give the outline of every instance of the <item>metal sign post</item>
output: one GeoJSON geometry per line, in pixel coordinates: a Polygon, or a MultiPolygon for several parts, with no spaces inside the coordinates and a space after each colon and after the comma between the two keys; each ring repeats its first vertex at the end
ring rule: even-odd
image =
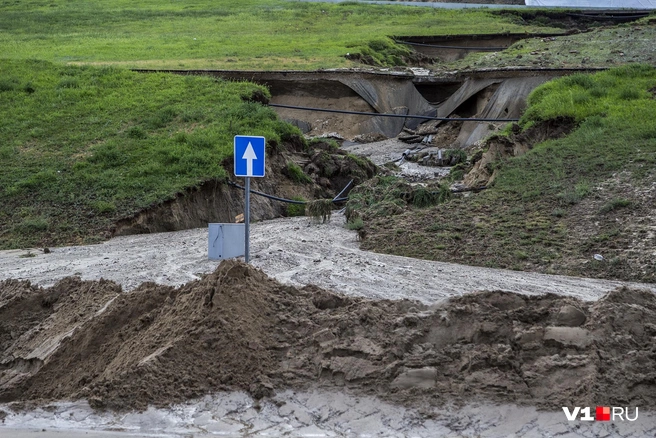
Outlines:
{"type": "Polygon", "coordinates": [[[250,177],[264,177],[265,173],[265,138],[254,136],[234,136],[234,173],[236,177],[245,177],[245,208],[244,213],[245,233],[245,261],[249,264],[250,254],[250,185],[250,177]]]}
{"type": "Polygon", "coordinates": [[[244,212],[245,234],[245,262],[249,264],[250,256],[250,244],[249,246],[250,231],[250,177],[245,177],[245,208],[244,212]]]}

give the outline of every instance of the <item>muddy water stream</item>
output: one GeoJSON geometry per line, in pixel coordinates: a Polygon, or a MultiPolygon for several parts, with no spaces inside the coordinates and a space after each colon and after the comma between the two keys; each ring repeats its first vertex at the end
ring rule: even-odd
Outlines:
{"type": "MultiPolygon", "coordinates": [[[[253,224],[251,231],[251,263],[278,280],[296,285],[313,284],[344,293],[371,298],[414,299],[429,304],[453,296],[458,296],[477,290],[503,290],[530,294],[554,293],[592,300],[625,283],[617,281],[546,275],[534,273],[475,267],[360,251],[356,232],[345,229],[343,215],[335,214],[329,224],[316,224],[306,217],[271,220],[253,224]]],[[[48,286],[67,276],[78,275],[85,280],[106,279],[116,281],[129,291],[147,280],[168,285],[181,285],[215,269],[219,262],[207,260],[207,228],[174,232],[118,237],[97,245],[54,248],[46,255],[40,249],[0,251],[0,278],[27,279],[39,285],[48,286]]],[[[656,292],[656,285],[628,284],[637,287],[648,287],[656,292]]]]}

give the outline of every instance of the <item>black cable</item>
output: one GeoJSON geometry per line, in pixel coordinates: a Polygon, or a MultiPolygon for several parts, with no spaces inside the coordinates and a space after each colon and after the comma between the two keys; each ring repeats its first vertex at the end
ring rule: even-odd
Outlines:
{"type": "MultiPolygon", "coordinates": [[[[308,203],[306,201],[288,200],[290,199],[281,198],[271,195],[266,194],[262,192],[256,191],[251,189],[250,192],[270,199],[288,203],[293,204],[304,205],[308,203]]],[[[245,187],[241,186],[237,184],[232,181],[228,181],[228,185],[245,191],[245,187]]]]}
{"type": "Polygon", "coordinates": [[[455,46],[437,45],[418,43],[399,41],[398,40],[394,42],[401,44],[417,46],[434,48],[447,49],[471,50],[486,51],[499,51],[506,50],[506,47],[475,47],[455,46]]]}
{"type": "MultiPolygon", "coordinates": [[[[301,201],[291,200],[270,195],[257,191],[251,189],[250,192],[257,195],[270,199],[282,202],[301,205],[305,205],[309,202],[305,201],[301,201]]],[[[488,189],[488,186],[483,186],[479,187],[460,189],[452,189],[450,193],[477,192],[488,189]]],[[[233,181],[227,181],[228,185],[235,188],[245,190],[245,187],[241,186],[233,181]]],[[[348,201],[349,200],[348,196],[343,198],[336,198],[331,201],[334,203],[339,203],[348,201]]],[[[441,192],[429,192],[435,196],[441,192]]]]}
{"type": "MultiPolygon", "coordinates": [[[[278,197],[261,192],[250,189],[250,193],[252,193],[270,199],[282,202],[293,204],[301,205],[305,205],[309,202],[305,201],[300,201],[287,199],[278,197]]],[[[243,190],[245,190],[245,187],[241,186],[233,181],[228,181],[229,186],[243,190]]],[[[350,198],[346,197],[344,198],[336,198],[331,201],[334,203],[339,203],[347,201],[350,198]]]]}
{"type": "Polygon", "coordinates": [[[518,119],[503,119],[481,118],[457,118],[439,117],[433,116],[392,114],[380,113],[363,112],[339,110],[305,107],[270,103],[268,106],[273,107],[312,111],[335,113],[373,116],[403,118],[411,118],[427,120],[454,121],[463,122],[467,121],[480,122],[515,122],[520,120],[518,119]]]}
{"type": "MultiPolygon", "coordinates": [[[[347,191],[349,187],[353,184],[354,180],[352,180],[354,179],[350,180],[348,184],[333,198],[333,202],[337,199],[339,199],[342,194],[346,191],[347,191]]],[[[348,199],[347,197],[346,199],[348,199]]]]}

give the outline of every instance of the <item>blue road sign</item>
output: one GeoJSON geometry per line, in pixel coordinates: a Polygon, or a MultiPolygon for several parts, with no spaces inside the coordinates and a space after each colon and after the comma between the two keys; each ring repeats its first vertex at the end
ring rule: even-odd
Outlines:
{"type": "Polygon", "coordinates": [[[236,177],[265,177],[265,138],[256,136],[234,136],[234,173],[236,177]]]}

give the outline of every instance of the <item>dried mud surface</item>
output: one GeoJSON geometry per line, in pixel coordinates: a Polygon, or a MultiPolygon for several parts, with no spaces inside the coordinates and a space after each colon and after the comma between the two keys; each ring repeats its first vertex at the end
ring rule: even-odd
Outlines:
{"type": "Polygon", "coordinates": [[[656,406],[656,376],[653,365],[656,358],[656,294],[646,290],[618,288],[593,303],[556,295],[529,296],[499,291],[475,293],[430,306],[411,300],[373,300],[343,296],[311,285],[301,288],[280,284],[255,268],[234,260],[222,262],[214,272],[177,288],[147,282],[130,292],[122,292],[117,283],[66,278],[50,289],[33,286],[27,281],[5,280],[0,283],[0,402],[21,402],[27,407],[63,399],[87,399],[93,407],[117,410],[146,409],[148,405],[164,406],[224,390],[245,390],[258,400],[288,388],[342,388],[414,407],[485,400],[554,409],[564,406],[588,406],[602,399],[610,405],[631,405],[652,411],[656,406]]]}

